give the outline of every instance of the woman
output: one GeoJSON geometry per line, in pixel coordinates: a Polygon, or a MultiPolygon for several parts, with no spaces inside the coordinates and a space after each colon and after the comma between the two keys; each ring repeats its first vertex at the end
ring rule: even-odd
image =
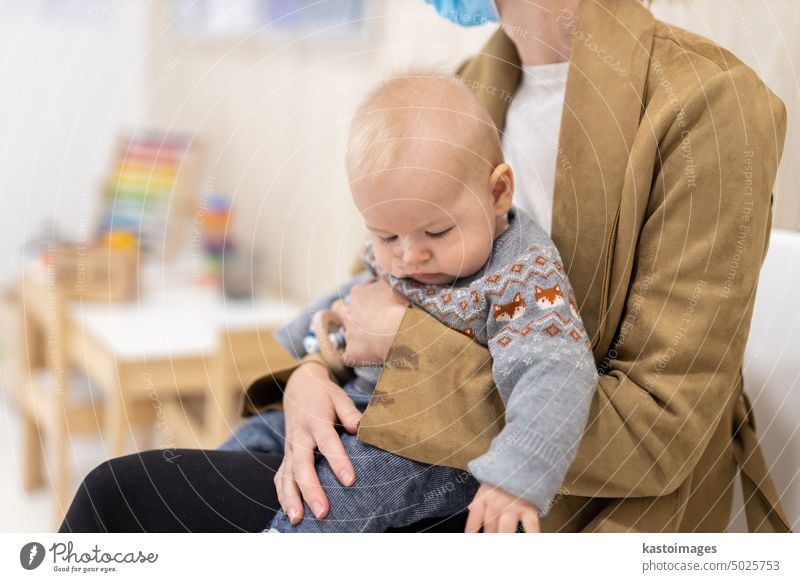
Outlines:
{"type": "MultiPolygon", "coordinates": [[[[741,366],[756,284],[771,225],[771,191],[782,150],[786,123],[784,106],[749,68],[714,43],[657,21],[637,0],[541,0],[537,3],[497,0],[503,28],[458,73],[485,103],[510,149],[532,141],[525,136],[547,133],[526,117],[521,98],[536,67],[570,60],[557,147],[553,141],[550,156],[557,161],[551,202],[546,185],[541,189],[539,217],[552,215],[551,232],[569,271],[601,376],[582,443],[559,498],[541,522],[542,531],[724,531],[728,524],[736,465],[741,468],[751,531],[785,531],[789,529],[757,445],[749,405],[742,389],[741,366]]],[[[288,439],[283,459],[238,453],[181,451],[183,466],[176,469],[152,453],[111,460],[86,479],[61,529],[247,529],[264,527],[277,500],[285,510],[302,508],[301,498],[324,515],[328,503],[316,480],[311,451],[318,447],[337,471],[349,468],[332,424],[337,421],[353,431],[358,412],[334,385],[298,389],[289,379],[284,398],[288,439]],[[152,502],[172,486],[180,489],[176,499],[152,502]]],[[[348,358],[355,363],[383,363],[393,347],[419,353],[442,346],[461,346],[467,340],[416,309],[406,309],[381,282],[354,288],[349,305],[341,310],[347,330],[348,358]]],[[[491,2],[453,2],[441,13],[463,23],[479,22],[491,12],[491,2]]],[[[399,370],[387,366],[377,389],[387,393],[409,381],[397,382],[399,370]]],[[[437,371],[435,390],[446,377],[458,378],[458,361],[449,370],[437,371]]],[[[413,380],[423,384],[434,375],[422,365],[413,380]]],[[[250,390],[253,401],[264,400],[263,383],[250,390]]]]}

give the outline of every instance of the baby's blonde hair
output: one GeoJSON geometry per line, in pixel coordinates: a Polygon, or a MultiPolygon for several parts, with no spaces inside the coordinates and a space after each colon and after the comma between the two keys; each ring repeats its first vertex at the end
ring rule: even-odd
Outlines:
{"type": "Polygon", "coordinates": [[[486,109],[474,94],[455,77],[430,69],[416,69],[392,77],[380,83],[367,97],[358,108],[351,126],[346,157],[348,174],[351,180],[400,165],[405,157],[419,148],[436,143],[451,150],[451,156],[456,156],[475,169],[483,169],[488,172],[504,161],[502,148],[498,131],[486,109]]]}

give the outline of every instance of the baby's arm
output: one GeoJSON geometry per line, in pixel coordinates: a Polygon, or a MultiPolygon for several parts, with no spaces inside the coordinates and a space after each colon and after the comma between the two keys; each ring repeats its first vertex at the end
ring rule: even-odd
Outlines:
{"type": "Polygon", "coordinates": [[[507,266],[498,273],[502,279],[485,294],[491,304],[487,327],[488,347],[493,359],[493,377],[506,407],[506,426],[493,440],[487,452],[469,463],[469,469],[481,483],[498,487],[533,504],[541,515],[547,514],[551,500],[560,486],[573,459],[583,432],[596,383],[596,370],[586,334],[577,312],[571,287],[565,275],[556,249],[552,245],[525,256],[513,266],[507,266]]]}
{"type": "Polygon", "coordinates": [[[309,326],[313,317],[318,311],[329,308],[338,299],[343,299],[356,284],[369,282],[372,278],[372,274],[366,269],[340,285],[334,290],[322,296],[305,307],[303,311],[273,334],[277,341],[291,354],[299,360],[308,354],[303,344],[303,340],[309,330],[309,326]]]}

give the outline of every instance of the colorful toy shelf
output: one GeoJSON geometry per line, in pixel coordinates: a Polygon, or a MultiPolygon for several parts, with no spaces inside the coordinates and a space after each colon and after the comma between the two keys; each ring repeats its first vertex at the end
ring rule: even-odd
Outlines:
{"type": "Polygon", "coordinates": [[[106,182],[104,212],[100,227],[101,232],[130,232],[138,238],[143,260],[168,260],[173,257],[179,242],[184,235],[199,197],[199,146],[192,136],[143,131],[120,139],[112,169],[106,182]]]}

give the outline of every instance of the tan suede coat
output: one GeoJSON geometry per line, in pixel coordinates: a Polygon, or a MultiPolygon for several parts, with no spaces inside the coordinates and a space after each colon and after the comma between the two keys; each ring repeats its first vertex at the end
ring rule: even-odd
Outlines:
{"type": "MultiPolygon", "coordinates": [[[[747,66],[713,42],[658,21],[637,0],[583,0],[579,16],[562,13],[558,21],[574,35],[557,162],[552,234],[567,268],[601,375],[582,443],[562,489],[542,523],[543,531],[724,531],[728,524],[737,465],[741,468],[751,531],[790,530],[758,446],[750,406],[743,392],[741,367],[761,262],[766,251],[771,221],[771,193],[784,142],[786,117],[784,105],[747,66]]],[[[489,352],[415,307],[408,310],[389,355],[413,354],[413,365],[387,366],[375,391],[383,405],[367,409],[358,436],[367,442],[426,462],[441,459],[435,436],[450,432],[468,441],[460,456],[476,456],[502,423],[495,422],[499,398],[492,392],[489,352]],[[493,427],[475,442],[470,439],[482,425],[493,427]]],[[[522,72],[515,45],[501,30],[458,73],[487,106],[500,131],[522,72]]],[[[249,391],[256,402],[269,400],[260,384],[249,391]]]]}

